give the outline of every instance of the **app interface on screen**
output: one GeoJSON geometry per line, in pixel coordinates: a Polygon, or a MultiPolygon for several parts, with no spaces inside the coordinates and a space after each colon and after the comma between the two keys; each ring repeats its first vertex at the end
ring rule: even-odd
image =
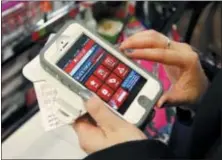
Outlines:
{"type": "Polygon", "coordinates": [[[73,45],[69,50],[57,63],[58,67],[62,69],[68,74],[83,85],[90,90],[94,92],[102,99],[121,114],[124,114],[139,92],[143,87],[146,82],[146,79],[133,70],[128,66],[109,53],[94,41],[85,35],[81,35],[80,37],[73,45]]]}

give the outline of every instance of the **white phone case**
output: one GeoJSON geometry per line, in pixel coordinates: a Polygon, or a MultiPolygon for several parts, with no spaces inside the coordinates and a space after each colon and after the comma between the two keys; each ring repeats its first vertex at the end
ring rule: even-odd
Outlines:
{"type": "MultiPolygon", "coordinates": [[[[57,69],[52,65],[44,58],[44,54],[47,52],[48,48],[53,46],[53,52],[56,52],[59,48],[59,47],[55,45],[56,40],[62,36],[68,36],[68,33],[64,31],[66,31],[66,30],[71,24],[76,23],[82,26],[87,29],[87,27],[83,26],[83,25],[73,21],[64,26],[57,34],[49,44],[47,44],[41,52],[40,55],[40,62],[42,66],[46,71],[52,75],[50,78],[56,78],[58,83],[54,83],[56,84],[60,83],[61,86],[62,84],[63,83],[66,88],[64,93],[70,93],[70,91],[78,94],[71,94],[75,97],[76,101],[75,104],[77,104],[81,106],[80,108],[84,108],[83,107],[81,103],[79,92],[82,90],[84,90],[84,88],[76,83],[74,83],[72,79],[70,77],[66,76],[63,75],[65,74],[61,72],[61,73],[57,71],[57,69]]],[[[141,117],[139,122],[135,124],[138,126],[141,126],[148,116],[156,102],[161,95],[163,90],[162,89],[162,85],[158,79],[154,76],[144,70],[142,71],[145,72],[151,77],[156,80],[157,83],[159,84],[160,88],[158,91],[157,96],[153,97],[153,101],[149,101],[149,103],[145,109],[145,114],[141,117]]],[[[96,38],[102,41],[103,41],[101,37],[95,33],[94,34],[98,37],[96,38]]],[[[113,48],[113,46],[107,42],[103,42],[108,46],[113,48]]],[[[139,66],[133,62],[132,62],[135,66],[139,66]]],[[[68,94],[67,97],[69,97],[71,98],[68,94]]]]}

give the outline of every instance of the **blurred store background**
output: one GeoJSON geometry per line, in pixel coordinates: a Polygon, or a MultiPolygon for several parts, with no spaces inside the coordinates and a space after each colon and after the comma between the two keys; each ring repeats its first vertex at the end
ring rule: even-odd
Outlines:
{"type": "MultiPolygon", "coordinates": [[[[22,73],[22,67],[36,56],[44,45],[48,37],[52,33],[56,33],[67,21],[74,20],[80,21],[93,30],[97,32],[106,40],[114,44],[121,43],[124,39],[137,32],[147,29],[154,29],[167,35],[175,40],[189,43],[200,51],[201,62],[210,80],[211,80],[215,68],[221,68],[222,64],[221,37],[221,10],[222,6],[221,2],[194,2],[190,1],[176,2],[146,2],[140,1],[136,2],[118,1],[101,2],[63,1],[17,1],[1,0],[2,6],[1,10],[2,16],[2,47],[1,61],[2,67],[2,77],[1,81],[2,85],[2,109],[2,142],[9,137],[37,113],[39,109],[32,83],[25,79],[22,73]]],[[[174,109],[164,109],[157,112],[153,121],[147,125],[145,132],[151,137],[155,137],[164,139],[170,132],[174,119],[174,109]]],[[[161,66],[152,63],[138,62],[143,67],[149,71],[154,73],[160,77],[161,66]]],[[[165,89],[169,88],[168,78],[163,76],[161,80],[166,84],[165,89]]]]}

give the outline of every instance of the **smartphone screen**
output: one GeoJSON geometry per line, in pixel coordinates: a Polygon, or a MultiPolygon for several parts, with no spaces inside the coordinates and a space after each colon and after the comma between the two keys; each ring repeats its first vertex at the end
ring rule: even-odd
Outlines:
{"type": "Polygon", "coordinates": [[[93,40],[83,34],[78,39],[61,59],[58,59],[57,66],[64,70],[70,76],[90,90],[97,94],[97,95],[107,103],[121,114],[125,113],[137,95],[143,87],[147,80],[142,76],[118,59],[113,55],[108,52],[93,40]]]}

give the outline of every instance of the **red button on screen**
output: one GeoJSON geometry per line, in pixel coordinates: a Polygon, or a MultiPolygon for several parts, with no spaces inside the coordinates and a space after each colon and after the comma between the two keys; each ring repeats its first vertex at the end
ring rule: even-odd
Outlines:
{"type": "Polygon", "coordinates": [[[107,55],[102,64],[111,70],[117,65],[118,61],[116,58],[110,55],[107,55]]]}
{"type": "Polygon", "coordinates": [[[101,64],[95,71],[94,73],[99,79],[104,80],[105,80],[105,78],[109,75],[110,71],[103,66],[101,64]]]}
{"type": "Polygon", "coordinates": [[[97,92],[98,96],[100,96],[103,100],[108,101],[109,101],[109,100],[111,97],[113,93],[113,92],[108,86],[104,84],[97,92]]]}
{"type": "Polygon", "coordinates": [[[129,72],[129,68],[125,65],[123,63],[119,63],[121,64],[117,64],[119,65],[115,68],[114,73],[115,73],[120,77],[124,79],[128,72],[129,72]]]}
{"type": "Polygon", "coordinates": [[[87,80],[85,84],[87,88],[95,92],[96,92],[99,87],[101,86],[102,82],[96,77],[92,75],[91,75],[89,79],[87,80]]]}
{"type": "Polygon", "coordinates": [[[122,80],[117,76],[116,75],[112,73],[108,78],[107,77],[106,84],[108,84],[112,89],[116,90],[119,86],[120,85],[122,80]]]}
{"type": "Polygon", "coordinates": [[[128,92],[124,90],[121,88],[120,87],[117,91],[112,97],[109,103],[110,105],[116,109],[118,109],[123,103],[126,99],[128,95],[128,92]]]}

